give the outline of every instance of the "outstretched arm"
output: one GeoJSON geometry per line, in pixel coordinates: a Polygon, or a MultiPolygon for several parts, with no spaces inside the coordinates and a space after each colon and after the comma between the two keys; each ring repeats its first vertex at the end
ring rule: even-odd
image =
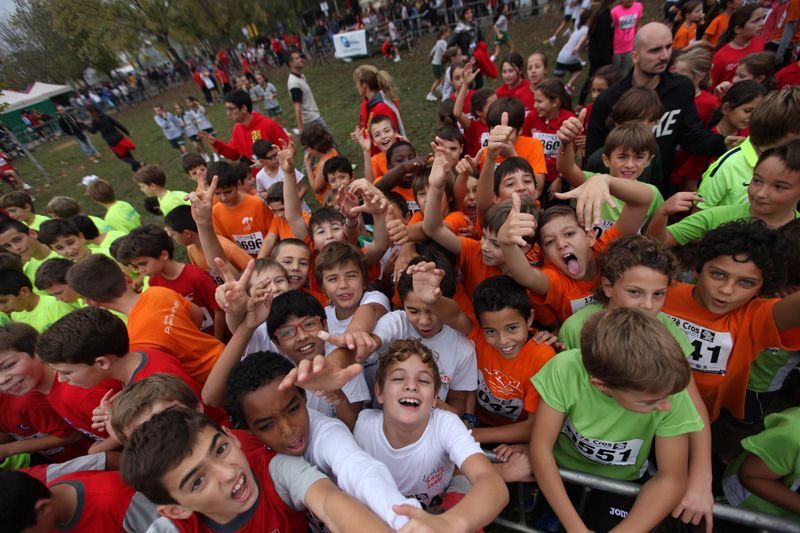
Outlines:
{"type": "Polygon", "coordinates": [[[239,270],[229,261],[217,236],[212,219],[212,210],[213,198],[218,182],[218,177],[214,175],[209,186],[204,179],[198,180],[199,191],[190,193],[186,196],[190,200],[192,216],[198,226],[198,236],[204,257],[208,265],[214,265],[218,257],[233,274],[238,277],[239,270]]]}
{"type": "Polygon", "coordinates": [[[285,215],[295,237],[302,240],[308,236],[309,232],[308,228],[302,216],[301,201],[295,176],[294,160],[295,154],[295,147],[294,143],[291,139],[288,143],[280,141],[281,147],[277,155],[280,166],[284,173],[283,187],[285,215]]]}
{"type": "Polygon", "coordinates": [[[444,225],[440,207],[444,189],[444,184],[448,170],[446,156],[441,150],[436,150],[433,163],[429,177],[429,189],[425,207],[425,215],[422,223],[425,234],[453,254],[461,254],[461,243],[458,237],[444,225]]]}
{"type": "Polygon", "coordinates": [[[478,68],[475,64],[475,60],[473,58],[465,67],[463,70],[463,82],[456,97],[454,105],[453,114],[464,130],[470,126],[471,120],[463,111],[465,105],[469,87],[477,76],[478,68]]]}

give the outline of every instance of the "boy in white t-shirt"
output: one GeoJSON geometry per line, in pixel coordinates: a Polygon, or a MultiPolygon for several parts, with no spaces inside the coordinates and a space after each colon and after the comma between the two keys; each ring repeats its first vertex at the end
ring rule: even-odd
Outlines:
{"type": "Polygon", "coordinates": [[[437,363],[442,382],[438,392],[437,406],[454,412],[460,416],[465,414],[469,396],[474,396],[478,381],[475,345],[465,336],[472,330],[473,322],[453,299],[457,285],[453,273],[447,269],[439,269],[434,262],[427,262],[421,256],[410,262],[408,270],[401,275],[397,283],[397,291],[404,309],[390,312],[379,319],[373,333],[373,339],[381,346],[365,363],[365,374],[370,390],[374,390],[375,376],[379,356],[386,353],[390,344],[397,340],[417,338],[437,355],[437,363]]]}
{"type": "MultiPolygon", "coordinates": [[[[266,201],[267,192],[272,185],[284,180],[285,174],[278,161],[277,155],[279,150],[279,146],[263,139],[259,139],[253,143],[252,147],[254,164],[260,165],[261,168],[256,175],[256,189],[259,196],[266,201]]],[[[311,212],[309,207],[305,201],[305,195],[308,189],[308,185],[304,178],[303,173],[294,168],[295,178],[297,183],[299,197],[302,199],[302,209],[306,212],[311,212]]]]}
{"type": "Polygon", "coordinates": [[[236,364],[226,379],[228,386],[228,406],[235,419],[245,424],[258,440],[277,453],[303,457],[331,478],[339,488],[365,505],[395,529],[399,529],[408,522],[407,518],[394,512],[393,505],[409,504],[418,508],[419,503],[413,499],[404,497],[398,490],[395,482],[387,468],[359,447],[349,429],[340,421],[307,408],[305,400],[306,393],[300,386],[279,390],[278,385],[294,366],[285,357],[273,352],[256,352],[236,364]]]}
{"type": "Polygon", "coordinates": [[[434,354],[418,340],[394,341],[380,359],[375,392],[384,410],[366,410],[360,414],[354,433],[355,439],[364,450],[386,466],[392,474],[401,493],[417,499],[425,511],[406,505],[395,507],[395,511],[411,518],[410,526],[424,526],[433,531],[475,531],[495,519],[508,501],[508,489],[457,415],[446,410],[434,408],[440,377],[434,354]],[[455,487],[467,484],[452,475],[457,466],[472,486],[465,492],[455,487]]]}

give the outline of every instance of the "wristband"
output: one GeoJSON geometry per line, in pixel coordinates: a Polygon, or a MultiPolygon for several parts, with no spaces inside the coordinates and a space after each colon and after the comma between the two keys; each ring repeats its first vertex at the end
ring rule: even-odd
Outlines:
{"type": "Polygon", "coordinates": [[[468,413],[465,413],[461,415],[461,419],[465,421],[470,423],[473,427],[473,428],[477,428],[479,425],[479,421],[476,415],[468,413]]]}

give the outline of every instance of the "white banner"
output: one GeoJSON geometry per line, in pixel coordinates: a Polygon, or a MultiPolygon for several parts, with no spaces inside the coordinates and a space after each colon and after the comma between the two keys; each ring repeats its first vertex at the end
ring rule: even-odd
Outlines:
{"type": "Polygon", "coordinates": [[[339,33],[334,35],[335,57],[340,58],[359,56],[368,56],[367,39],[366,33],[364,29],[355,31],[339,33]]]}

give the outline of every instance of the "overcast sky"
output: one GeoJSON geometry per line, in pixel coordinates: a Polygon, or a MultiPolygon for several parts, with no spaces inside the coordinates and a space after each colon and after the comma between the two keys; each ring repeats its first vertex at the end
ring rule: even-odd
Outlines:
{"type": "Polygon", "coordinates": [[[14,0],[0,0],[0,18],[6,18],[10,12],[14,11],[14,0]]]}

